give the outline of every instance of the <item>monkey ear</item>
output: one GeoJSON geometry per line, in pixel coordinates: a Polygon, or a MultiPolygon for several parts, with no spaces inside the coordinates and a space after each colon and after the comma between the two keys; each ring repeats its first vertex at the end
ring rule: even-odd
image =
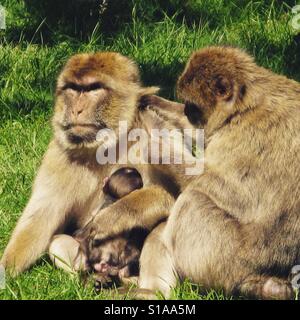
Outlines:
{"type": "Polygon", "coordinates": [[[222,76],[218,76],[213,82],[213,90],[216,94],[216,95],[222,99],[226,100],[230,99],[233,95],[233,82],[229,79],[226,77],[222,76]]]}

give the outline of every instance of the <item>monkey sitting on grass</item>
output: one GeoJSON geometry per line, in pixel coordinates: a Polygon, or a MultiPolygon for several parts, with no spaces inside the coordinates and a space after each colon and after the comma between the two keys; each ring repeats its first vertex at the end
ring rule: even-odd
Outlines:
{"type": "MultiPolygon", "coordinates": [[[[89,245],[89,235],[86,231],[90,232],[90,228],[77,230],[73,237],[65,234],[55,235],[49,249],[50,258],[54,262],[56,266],[72,273],[80,271],[94,270],[100,278],[108,280],[110,276],[121,278],[127,277],[134,275],[138,272],[138,261],[140,254],[142,245],[146,235],[143,230],[134,230],[123,233],[115,237],[102,240],[99,244],[93,243],[92,249],[89,245]],[[111,252],[119,252],[122,251],[122,255],[115,255],[111,252]],[[101,245],[101,251],[98,249],[101,245]]],[[[104,183],[100,199],[100,206],[95,211],[95,213],[134,191],[143,187],[143,181],[141,175],[135,168],[123,167],[114,172],[111,176],[104,179],[104,183]]],[[[92,220],[89,224],[94,222],[92,220]]]]}

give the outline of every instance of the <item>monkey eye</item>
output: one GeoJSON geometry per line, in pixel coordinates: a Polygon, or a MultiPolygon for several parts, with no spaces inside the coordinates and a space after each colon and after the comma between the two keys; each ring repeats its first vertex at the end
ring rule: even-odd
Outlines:
{"type": "Polygon", "coordinates": [[[69,89],[75,91],[82,91],[82,90],[81,86],[75,83],[74,83],[68,82],[70,83],[66,83],[63,87],[62,90],[67,90],[69,89]]]}
{"type": "Polygon", "coordinates": [[[62,89],[65,90],[69,89],[78,92],[88,92],[98,90],[104,88],[104,86],[103,84],[99,82],[95,82],[87,85],[82,85],[71,82],[69,82],[64,85],[62,89]]]}
{"type": "Polygon", "coordinates": [[[102,84],[99,82],[94,82],[96,83],[92,83],[86,86],[85,87],[84,91],[91,91],[98,90],[104,88],[103,84],[102,84]]]}
{"type": "Polygon", "coordinates": [[[103,240],[99,239],[95,239],[93,240],[92,241],[92,247],[99,247],[103,242],[103,240]]]}

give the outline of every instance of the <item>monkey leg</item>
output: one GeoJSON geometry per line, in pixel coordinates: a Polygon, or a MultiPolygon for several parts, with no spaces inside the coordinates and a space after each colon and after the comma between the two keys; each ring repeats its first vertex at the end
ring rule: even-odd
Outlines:
{"type": "Polygon", "coordinates": [[[28,205],[18,222],[16,227],[6,248],[0,262],[11,275],[15,276],[30,266],[35,261],[46,251],[52,236],[61,224],[64,217],[59,211],[60,207],[56,210],[50,211],[51,207],[49,203],[49,208],[39,207],[35,205],[34,200],[28,204],[28,205]]]}
{"type": "MultiPolygon", "coordinates": [[[[291,287],[287,282],[275,277],[260,275],[255,267],[255,261],[262,261],[260,249],[255,247],[256,241],[249,240],[252,235],[247,234],[245,228],[237,219],[218,207],[209,197],[200,192],[191,189],[185,191],[178,199],[171,213],[164,232],[164,241],[171,255],[176,270],[181,278],[188,278],[195,283],[202,285],[206,288],[223,288],[227,294],[234,294],[238,293],[264,299],[285,299],[293,297],[291,287]]],[[[258,233],[257,237],[264,236],[258,233]]],[[[269,262],[266,258],[265,265],[269,262]]]]}
{"type": "Polygon", "coordinates": [[[140,273],[138,285],[141,290],[137,297],[142,298],[155,298],[155,292],[158,291],[163,294],[164,297],[169,298],[171,290],[176,284],[178,280],[173,265],[172,261],[167,249],[162,241],[161,237],[167,223],[162,223],[154,229],[147,238],[143,247],[140,259],[140,273]]]}

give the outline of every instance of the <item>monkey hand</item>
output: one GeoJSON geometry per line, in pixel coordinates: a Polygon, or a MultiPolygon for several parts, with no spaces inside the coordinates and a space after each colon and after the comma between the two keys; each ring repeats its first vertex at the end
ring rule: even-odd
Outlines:
{"type": "Polygon", "coordinates": [[[95,273],[94,277],[94,288],[97,293],[101,291],[103,289],[108,289],[112,287],[118,282],[116,278],[115,280],[115,277],[111,277],[109,274],[105,273],[95,273]]]}
{"type": "Polygon", "coordinates": [[[142,109],[146,108],[149,106],[157,107],[164,110],[172,112],[178,112],[182,114],[183,117],[184,113],[184,104],[179,103],[167,100],[163,98],[156,95],[145,95],[141,97],[139,105],[142,109]]]}
{"type": "Polygon", "coordinates": [[[148,106],[159,106],[164,100],[158,96],[154,95],[145,95],[141,97],[140,102],[140,107],[144,108],[148,106]]]}
{"type": "Polygon", "coordinates": [[[103,289],[108,289],[114,286],[119,286],[125,283],[136,283],[137,279],[138,271],[138,262],[129,264],[120,269],[112,267],[105,263],[101,262],[96,266],[102,270],[100,271],[96,271],[94,277],[94,287],[96,292],[100,292],[103,289]]]}

